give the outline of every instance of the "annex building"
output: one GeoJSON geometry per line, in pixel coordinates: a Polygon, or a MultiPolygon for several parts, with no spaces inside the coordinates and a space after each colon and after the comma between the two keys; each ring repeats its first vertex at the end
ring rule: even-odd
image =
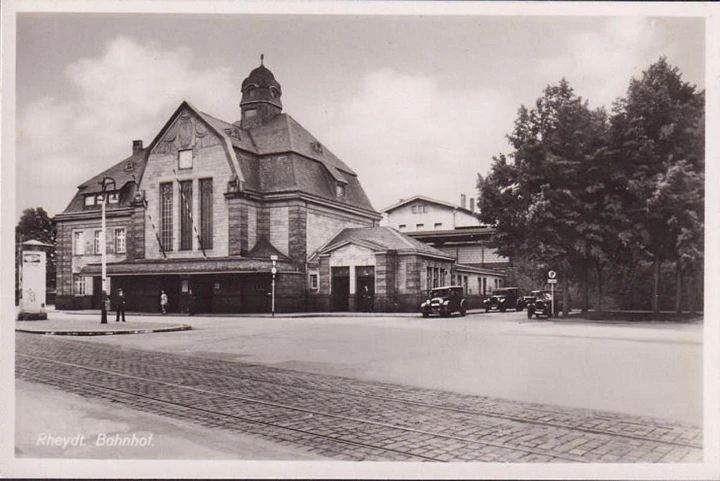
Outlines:
{"type": "Polygon", "coordinates": [[[211,116],[184,100],[146,147],[141,140],[133,140],[131,155],[81,184],[66,209],[55,217],[57,228],[57,309],[98,308],[101,299],[102,247],[106,250],[106,267],[111,293],[123,288],[128,310],[157,312],[161,290],[168,294],[170,312],[270,312],[271,270],[275,266],[275,308],[277,312],[343,310],[416,310],[422,295],[430,287],[451,281],[454,257],[387,227],[379,227],[381,216],[371,205],[354,171],[283,110],[281,85],[262,63],[242,81],[239,120],[229,122],[211,116]],[[103,230],[101,212],[104,203],[106,224],[103,230]]]}
{"type": "Polygon", "coordinates": [[[450,283],[463,286],[471,306],[479,306],[481,301],[495,289],[505,285],[506,271],[511,264],[510,259],[499,255],[489,244],[494,229],[480,222],[475,207],[474,199],[469,199],[469,206],[466,205],[466,196],[461,193],[459,205],[418,195],[400,201],[383,209],[381,225],[396,229],[410,238],[443,253],[454,261],[450,283]]]}

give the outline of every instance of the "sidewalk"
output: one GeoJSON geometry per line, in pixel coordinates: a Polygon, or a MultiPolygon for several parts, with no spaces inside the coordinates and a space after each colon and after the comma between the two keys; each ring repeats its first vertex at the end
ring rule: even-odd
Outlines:
{"type": "Polygon", "coordinates": [[[100,311],[90,311],[88,315],[81,316],[76,313],[68,313],[49,310],[47,320],[31,321],[16,321],[15,326],[16,331],[36,334],[84,336],[152,333],[190,330],[192,328],[189,324],[178,322],[174,319],[149,319],[141,315],[126,315],[126,322],[116,322],[113,315],[109,315],[107,324],[100,324],[100,311]]]}

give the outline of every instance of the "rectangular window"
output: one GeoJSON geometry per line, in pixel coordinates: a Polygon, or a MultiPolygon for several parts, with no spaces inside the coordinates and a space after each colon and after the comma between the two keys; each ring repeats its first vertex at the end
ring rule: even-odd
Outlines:
{"type": "Polygon", "coordinates": [[[102,230],[95,230],[94,233],[94,254],[101,254],[102,242],[102,230]]]}
{"type": "Polygon", "coordinates": [[[85,278],[77,274],[73,274],[73,291],[75,295],[85,295],[85,278]]]}
{"type": "Polygon", "coordinates": [[[89,195],[84,197],[84,204],[86,207],[90,207],[95,205],[95,196],[93,195],[89,195]]]}
{"type": "Polygon", "coordinates": [[[434,223],[434,228],[436,229],[440,229],[442,227],[442,223],[434,223]]]}
{"type": "Polygon", "coordinates": [[[84,235],[83,231],[74,231],[73,234],[73,255],[79,256],[84,254],[85,249],[84,240],[84,235]]]}
{"type": "Polygon", "coordinates": [[[309,276],[309,288],[313,290],[317,290],[318,288],[318,274],[316,273],[311,273],[309,276]]]}
{"type": "Polygon", "coordinates": [[[108,193],[107,195],[109,204],[117,204],[119,201],[119,194],[116,192],[112,193],[108,193]]]}
{"type": "Polygon", "coordinates": [[[200,179],[200,200],[201,242],[204,249],[213,249],[213,179],[200,179]]]}
{"type": "Polygon", "coordinates": [[[399,230],[403,230],[407,227],[406,224],[401,224],[398,226],[399,230]]]}
{"type": "Polygon", "coordinates": [[[118,254],[124,254],[126,251],[126,232],[125,228],[115,228],[115,252],[118,254]]]}
{"type": "Polygon", "coordinates": [[[192,224],[192,203],[193,199],[192,186],[192,180],[180,182],[180,250],[192,250],[192,235],[193,231],[192,224]]]}
{"type": "Polygon", "coordinates": [[[192,169],[193,165],[193,152],[191,148],[186,150],[182,150],[178,151],[178,169],[192,169]]]}
{"type": "Polygon", "coordinates": [[[173,232],[173,187],[172,183],[162,183],[160,186],[160,233],[162,248],[166,251],[172,250],[173,232]]]}
{"type": "Polygon", "coordinates": [[[416,224],[416,230],[420,230],[424,228],[424,224],[420,223],[418,224],[416,224]]]}

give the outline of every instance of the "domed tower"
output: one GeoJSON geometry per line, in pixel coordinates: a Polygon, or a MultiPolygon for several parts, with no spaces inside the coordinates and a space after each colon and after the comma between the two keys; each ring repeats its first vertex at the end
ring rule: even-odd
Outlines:
{"type": "Polygon", "coordinates": [[[242,82],[242,95],[240,104],[241,110],[241,129],[249,129],[262,125],[282,112],[282,108],[281,97],[282,93],[280,84],[276,81],[271,71],[264,66],[263,61],[264,56],[261,54],[261,65],[250,72],[249,76],[242,82]]]}

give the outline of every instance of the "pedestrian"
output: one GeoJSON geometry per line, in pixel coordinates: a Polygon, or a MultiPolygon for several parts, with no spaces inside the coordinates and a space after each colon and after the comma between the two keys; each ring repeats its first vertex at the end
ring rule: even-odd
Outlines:
{"type": "Polygon", "coordinates": [[[164,315],[167,313],[168,301],[168,297],[164,290],[161,290],[160,301],[160,305],[162,314],[164,315]]]}
{"type": "Polygon", "coordinates": [[[116,299],[116,322],[119,322],[122,316],[122,322],[126,321],[125,317],[126,299],[122,289],[118,289],[116,299]]]}

